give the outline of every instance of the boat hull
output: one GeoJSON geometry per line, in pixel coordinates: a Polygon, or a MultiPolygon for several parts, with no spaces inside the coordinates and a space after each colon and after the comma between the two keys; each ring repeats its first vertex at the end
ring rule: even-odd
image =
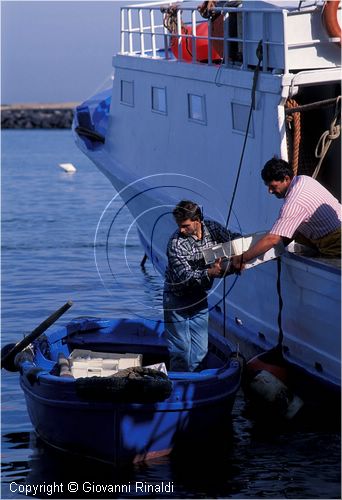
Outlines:
{"type": "Polygon", "coordinates": [[[211,444],[212,439],[221,440],[224,436],[225,428],[228,428],[230,415],[235,396],[228,396],[216,404],[204,405],[189,409],[178,409],[166,408],[162,409],[150,408],[118,407],[98,405],[77,408],[49,401],[39,401],[23,387],[30,419],[39,437],[48,444],[59,449],[91,458],[116,464],[129,463],[135,463],[166,455],[180,448],[197,449],[200,441],[204,447],[211,444]],[[208,433],[208,428],[222,431],[208,433]]]}

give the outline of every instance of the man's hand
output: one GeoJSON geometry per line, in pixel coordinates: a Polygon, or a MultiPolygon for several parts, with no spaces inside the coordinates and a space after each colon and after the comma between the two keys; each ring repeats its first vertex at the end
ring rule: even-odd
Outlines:
{"type": "Polygon", "coordinates": [[[251,247],[241,255],[236,255],[231,258],[231,265],[234,270],[238,273],[244,269],[246,263],[254,259],[260,255],[266,252],[276,245],[282,240],[281,236],[269,233],[264,236],[251,247]]]}
{"type": "Polygon", "coordinates": [[[230,262],[231,266],[235,272],[236,273],[240,273],[243,269],[244,271],[245,265],[244,254],[240,255],[235,255],[231,258],[230,262]]]}
{"type": "Polygon", "coordinates": [[[224,265],[222,268],[222,260],[223,259],[219,258],[217,259],[216,259],[213,265],[213,266],[208,269],[208,274],[210,277],[219,278],[223,277],[225,274],[226,269],[224,265]]]}

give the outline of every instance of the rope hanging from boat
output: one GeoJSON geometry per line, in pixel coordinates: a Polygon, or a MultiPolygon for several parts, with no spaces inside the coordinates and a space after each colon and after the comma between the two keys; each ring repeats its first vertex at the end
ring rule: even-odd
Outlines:
{"type": "MultiPolygon", "coordinates": [[[[177,13],[178,9],[177,5],[172,5],[167,8],[161,8],[161,12],[164,13],[163,26],[167,29],[169,33],[173,34],[177,34],[178,30],[177,13]]],[[[185,26],[183,22],[181,22],[181,32],[185,34],[187,33],[187,31],[185,26]]]]}
{"type": "MultiPolygon", "coordinates": [[[[208,38],[210,32],[208,22],[199,23],[194,25],[192,24],[185,24],[182,19],[182,11],[177,4],[166,7],[162,7],[161,11],[163,14],[163,25],[170,34],[170,47],[173,54],[176,58],[186,62],[197,62],[206,63],[209,61],[215,63],[221,63],[222,59],[222,52],[220,44],[217,48],[213,39],[211,45],[208,38]],[[209,56],[209,44],[211,47],[209,56]]],[[[211,36],[218,36],[213,29],[211,36]]],[[[222,40],[218,41],[222,44],[222,40]]],[[[224,36],[223,33],[219,36],[224,36]]],[[[213,27],[215,26],[213,22],[213,27]]]]}
{"type": "Polygon", "coordinates": [[[340,135],[341,96],[337,96],[337,97],[302,105],[300,105],[293,99],[287,99],[285,106],[286,123],[292,132],[292,147],[290,147],[292,151],[292,164],[295,175],[298,175],[300,156],[300,148],[303,137],[302,134],[302,129],[301,114],[306,111],[316,110],[327,107],[335,106],[334,114],[329,129],[322,134],[317,144],[315,151],[315,157],[319,159],[319,161],[315,168],[314,172],[310,174],[313,178],[317,178],[323,161],[333,140],[337,139],[340,135]]]}
{"type": "Polygon", "coordinates": [[[340,120],[341,108],[341,96],[338,96],[336,103],[334,117],[331,123],[329,130],[326,130],[321,136],[315,149],[315,157],[319,159],[319,161],[312,175],[313,178],[317,178],[323,161],[328,151],[333,140],[337,139],[340,135],[340,123],[337,122],[340,120]]]}
{"type": "MultiPolygon", "coordinates": [[[[293,130],[292,157],[292,167],[295,176],[298,172],[299,159],[299,155],[301,136],[301,116],[300,112],[294,112],[286,116],[286,121],[289,127],[289,128],[293,130]]],[[[285,106],[287,109],[296,108],[298,107],[298,103],[293,99],[287,99],[285,106]]]]}
{"type": "Polygon", "coordinates": [[[193,57],[192,42],[192,30],[185,25],[182,19],[180,10],[177,5],[172,5],[167,8],[161,8],[161,12],[164,14],[163,23],[164,26],[171,35],[171,41],[170,43],[171,49],[176,58],[181,58],[184,60],[192,61],[193,57]],[[180,22],[180,32],[179,34],[178,27],[180,22]]]}
{"type": "MultiPolygon", "coordinates": [[[[252,115],[253,110],[255,110],[256,100],[255,100],[258,78],[263,58],[263,49],[262,40],[259,40],[258,46],[256,50],[256,54],[258,61],[254,71],[253,77],[253,81],[251,93],[251,101],[248,119],[245,133],[243,146],[241,152],[239,164],[232,195],[227,217],[226,222],[226,228],[228,228],[230,218],[237,189],[242,166],[244,155],[248,137],[249,131],[252,115]]],[[[223,328],[224,338],[226,335],[226,297],[233,287],[237,281],[238,275],[236,275],[235,280],[227,293],[226,290],[226,280],[224,277],[223,288],[223,328]]]]}
{"type": "Polygon", "coordinates": [[[239,180],[240,175],[248,136],[251,120],[253,110],[255,110],[255,100],[257,83],[262,61],[263,57],[262,48],[262,40],[260,40],[256,52],[258,62],[255,68],[253,76],[253,83],[251,93],[251,102],[247,124],[244,140],[237,173],[232,196],[228,213],[226,223],[226,229],[228,226],[229,222],[235,197],[239,180]]]}

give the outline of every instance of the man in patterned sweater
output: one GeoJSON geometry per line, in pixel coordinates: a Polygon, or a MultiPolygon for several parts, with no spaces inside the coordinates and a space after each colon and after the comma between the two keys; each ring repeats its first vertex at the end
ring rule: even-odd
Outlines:
{"type": "Polygon", "coordinates": [[[215,278],[222,278],[225,273],[225,266],[222,266],[221,259],[217,259],[212,267],[207,267],[201,250],[227,241],[240,235],[233,234],[215,221],[203,220],[200,207],[192,201],[182,200],[172,212],[179,229],[170,238],[167,249],[168,264],[165,275],[164,294],[164,316],[166,336],[170,355],[170,370],[175,371],[190,371],[199,370],[208,348],[208,315],[209,317],[207,295],[213,284],[215,278]]]}
{"type": "Polygon", "coordinates": [[[265,165],[261,173],[262,178],[270,194],[274,194],[278,199],[284,199],[284,203],[280,211],[279,216],[269,233],[262,238],[254,245],[240,256],[233,256],[232,261],[233,267],[238,271],[244,268],[244,264],[269,250],[281,241],[286,245],[293,239],[298,242],[315,248],[320,255],[328,257],[341,257],[341,205],[335,197],[315,179],[304,175],[294,176],[292,168],[286,161],[276,158],[272,158],[265,165]]]}

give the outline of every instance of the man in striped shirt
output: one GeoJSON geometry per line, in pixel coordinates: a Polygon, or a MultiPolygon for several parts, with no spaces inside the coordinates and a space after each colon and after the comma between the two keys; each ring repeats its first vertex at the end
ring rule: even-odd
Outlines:
{"type": "Polygon", "coordinates": [[[244,264],[269,250],[281,241],[286,245],[293,239],[298,242],[315,248],[321,255],[329,257],[341,257],[341,205],[335,197],[315,179],[304,175],[294,176],[291,166],[285,161],[274,157],[266,163],[261,173],[262,178],[268,188],[270,194],[274,194],[278,199],[284,199],[284,203],[280,211],[279,216],[269,233],[267,234],[241,256],[234,256],[231,261],[235,269],[240,270],[244,268],[244,264]]]}
{"type": "Polygon", "coordinates": [[[212,267],[207,268],[205,262],[202,251],[204,249],[229,240],[240,235],[232,233],[215,221],[203,220],[200,207],[194,202],[187,200],[182,200],[172,212],[179,229],[170,238],[167,249],[168,264],[165,275],[164,294],[163,302],[164,310],[165,331],[170,355],[170,371],[190,371],[199,370],[208,348],[208,308],[207,295],[214,282],[214,278],[222,278],[226,270],[218,258],[212,267]]]}

